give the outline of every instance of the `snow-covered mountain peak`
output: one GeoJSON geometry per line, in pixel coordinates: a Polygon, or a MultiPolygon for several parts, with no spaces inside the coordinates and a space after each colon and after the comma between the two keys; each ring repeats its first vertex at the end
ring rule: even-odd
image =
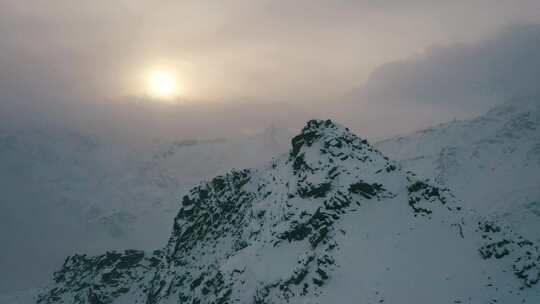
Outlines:
{"type": "Polygon", "coordinates": [[[173,223],[173,230],[166,246],[149,254],[141,251],[111,252],[96,257],[76,256],[68,258],[62,269],[55,274],[55,282],[40,297],[39,303],[347,303],[362,301],[368,303],[434,303],[438,302],[471,303],[486,303],[494,299],[509,302],[540,298],[537,287],[540,254],[533,243],[517,237],[494,224],[487,224],[475,214],[463,209],[449,191],[419,179],[382,155],[366,141],[331,121],[312,120],[293,140],[290,152],[277,157],[265,167],[229,172],[193,188],[182,197],[180,209],[173,223]],[[414,275],[414,285],[407,284],[414,275]]]}
{"type": "Polygon", "coordinates": [[[294,170],[305,169],[312,171],[317,168],[328,167],[332,164],[338,166],[348,164],[350,169],[358,168],[363,163],[372,163],[371,167],[373,167],[389,165],[389,160],[369,144],[367,140],[361,138],[352,133],[349,129],[344,127],[329,120],[310,120],[297,136],[293,137],[291,141],[292,145],[290,152],[290,159],[294,161],[294,170]]]}
{"type": "Polygon", "coordinates": [[[329,120],[309,120],[298,135],[292,139],[292,155],[294,156],[298,154],[302,146],[310,147],[316,143],[322,141],[329,142],[333,140],[338,141],[344,140],[349,143],[356,139],[360,140],[357,136],[353,134],[346,128],[329,120]]]}
{"type": "Polygon", "coordinates": [[[348,192],[351,185],[364,182],[367,188],[373,186],[373,192],[378,185],[386,184],[390,188],[400,183],[395,181],[397,174],[391,173],[398,168],[396,163],[391,161],[370,145],[368,141],[357,136],[344,127],[329,120],[310,120],[298,135],[292,138],[291,142],[292,146],[288,155],[273,162],[272,166],[277,174],[287,176],[288,172],[292,170],[292,176],[283,179],[288,180],[289,188],[303,196],[325,197],[325,192],[348,192]]]}

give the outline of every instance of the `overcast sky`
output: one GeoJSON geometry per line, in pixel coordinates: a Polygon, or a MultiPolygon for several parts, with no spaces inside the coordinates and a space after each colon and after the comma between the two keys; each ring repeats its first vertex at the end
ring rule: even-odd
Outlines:
{"type": "MultiPolygon", "coordinates": [[[[523,56],[518,47],[530,48],[526,53],[538,65],[538,55],[530,50],[538,50],[539,30],[529,30],[523,35],[523,27],[534,28],[540,21],[540,2],[535,0],[379,1],[311,0],[289,1],[109,1],[37,0],[33,1],[3,0],[0,4],[0,100],[11,116],[33,111],[43,115],[51,109],[62,109],[66,103],[76,109],[83,103],[118,103],[140,95],[143,90],[139,74],[155,66],[165,66],[178,72],[183,97],[190,104],[174,111],[187,115],[194,107],[203,120],[181,126],[185,130],[198,130],[207,123],[235,131],[261,127],[276,121],[292,128],[301,125],[305,119],[315,116],[328,116],[344,122],[368,137],[380,137],[465,115],[473,105],[475,114],[491,103],[453,102],[457,98],[466,100],[470,92],[462,88],[465,81],[485,83],[480,78],[494,71],[486,68],[464,80],[456,75],[469,74],[464,70],[484,54],[496,59],[523,56]],[[424,93],[425,78],[437,76],[441,84],[424,93]],[[423,107],[414,109],[407,105],[418,98],[423,99],[423,107]],[[446,75],[444,65],[453,66],[453,76],[446,75]],[[460,94],[454,94],[453,84],[457,78],[460,94]],[[500,46],[514,51],[490,51],[500,46]]],[[[503,71],[512,70],[512,59],[507,59],[503,71]]],[[[129,102],[119,109],[129,114],[129,102]]]]}

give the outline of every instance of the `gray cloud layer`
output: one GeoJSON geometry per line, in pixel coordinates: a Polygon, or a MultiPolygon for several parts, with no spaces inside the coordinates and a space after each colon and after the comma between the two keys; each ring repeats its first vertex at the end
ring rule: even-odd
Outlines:
{"type": "MultiPolygon", "coordinates": [[[[67,123],[80,128],[91,128],[105,134],[110,133],[110,129],[127,132],[134,138],[171,137],[221,137],[240,132],[263,128],[273,123],[293,129],[301,127],[305,120],[315,117],[331,117],[348,125],[364,137],[378,138],[402,132],[406,132],[456,118],[466,118],[477,114],[509,98],[537,94],[540,75],[540,25],[530,24],[509,27],[493,35],[473,42],[433,47],[420,54],[396,62],[385,64],[374,70],[367,82],[351,95],[305,101],[273,100],[263,94],[257,98],[239,98],[233,102],[220,102],[216,103],[196,102],[175,106],[153,104],[142,99],[138,102],[133,102],[133,98],[115,99],[93,99],[80,97],[59,102],[51,102],[46,98],[31,99],[41,102],[21,103],[8,107],[4,104],[0,105],[2,120],[22,124],[34,121],[47,120],[56,123],[67,123]]],[[[28,90],[38,96],[38,91],[28,90]]]]}
{"type": "Polygon", "coordinates": [[[135,94],[131,78],[137,70],[161,62],[178,66],[183,72],[189,98],[211,100],[263,99],[305,103],[333,99],[363,81],[375,67],[386,62],[407,57],[434,43],[448,43],[478,39],[501,26],[538,19],[540,4],[534,0],[504,1],[475,0],[471,1],[323,1],[251,1],[241,0],[221,2],[209,1],[48,1],[42,0],[26,1],[6,0],[0,3],[0,80],[3,98],[22,99],[91,99],[135,94]]]}
{"type": "Polygon", "coordinates": [[[403,60],[385,64],[374,70],[366,83],[345,98],[350,101],[332,106],[328,110],[339,120],[352,126],[358,132],[366,136],[379,138],[400,133],[409,132],[454,119],[470,118],[486,111],[492,107],[513,98],[528,96],[540,96],[540,24],[523,24],[509,27],[490,36],[474,42],[432,47],[420,54],[403,60]]]}
{"type": "Polygon", "coordinates": [[[495,38],[487,39],[500,28],[512,24],[539,21],[540,3],[531,0],[511,1],[338,1],[229,1],[225,2],[181,1],[28,1],[4,0],[0,5],[0,113],[14,121],[48,118],[55,121],[102,120],[115,115],[95,114],[117,112],[127,126],[141,117],[163,121],[188,121],[192,123],[171,123],[179,134],[198,134],[207,125],[219,126],[215,130],[237,132],[242,129],[260,128],[274,121],[290,127],[300,127],[304,118],[330,116],[349,124],[366,136],[382,136],[415,128],[470,113],[471,105],[466,103],[467,96],[479,89],[489,93],[519,90],[516,79],[528,77],[523,84],[531,82],[533,66],[520,59],[519,73],[512,72],[522,49],[532,53],[539,48],[531,38],[537,31],[509,30],[495,38]],[[124,102],[127,96],[140,93],[132,78],[141,69],[161,63],[177,67],[187,88],[185,98],[198,102],[169,112],[177,114],[160,117],[161,105],[141,107],[124,102]],[[364,82],[371,73],[368,83],[354,97],[360,106],[340,105],[346,94],[364,82]],[[436,48],[419,55],[420,51],[433,44],[449,45],[462,42],[456,46],[436,48]],[[441,107],[445,103],[459,104],[454,100],[463,100],[458,109],[441,107]],[[425,100],[423,107],[410,107],[416,99],[425,100]],[[397,59],[401,62],[377,67],[397,59]],[[494,83],[494,77],[507,77],[494,83]],[[144,115],[152,110],[155,115],[144,115]],[[87,110],[96,107],[103,110],[87,110]]]}
{"type": "Polygon", "coordinates": [[[359,98],[373,102],[385,102],[423,105],[429,103],[463,109],[463,111],[482,110],[513,97],[534,95],[540,92],[540,25],[521,25],[508,28],[493,37],[475,43],[451,46],[432,47],[423,54],[414,58],[384,65],[374,71],[365,85],[360,89],[359,98]]]}

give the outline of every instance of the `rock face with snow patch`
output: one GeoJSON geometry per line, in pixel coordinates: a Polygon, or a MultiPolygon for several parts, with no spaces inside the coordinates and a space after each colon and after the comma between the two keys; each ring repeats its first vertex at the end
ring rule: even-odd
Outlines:
{"type": "Polygon", "coordinates": [[[460,204],[449,191],[420,179],[383,155],[367,142],[352,134],[349,130],[330,121],[313,120],[308,122],[300,134],[292,139],[292,151],[275,159],[264,168],[250,170],[234,171],[193,188],[181,201],[181,208],[175,219],[171,236],[165,248],[151,253],[129,251],[122,253],[111,252],[97,257],[76,256],[68,258],[62,269],[56,273],[54,282],[39,298],[39,303],[331,303],[489,303],[493,301],[511,303],[540,301],[538,282],[540,259],[536,245],[485,219],[460,204]]]}

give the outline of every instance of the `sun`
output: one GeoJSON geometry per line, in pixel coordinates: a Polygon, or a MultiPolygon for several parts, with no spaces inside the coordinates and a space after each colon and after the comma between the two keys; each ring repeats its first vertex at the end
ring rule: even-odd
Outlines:
{"type": "Polygon", "coordinates": [[[164,100],[169,100],[179,96],[179,86],[177,78],[172,72],[162,69],[157,69],[149,72],[147,78],[147,87],[148,93],[151,97],[164,100]]]}

